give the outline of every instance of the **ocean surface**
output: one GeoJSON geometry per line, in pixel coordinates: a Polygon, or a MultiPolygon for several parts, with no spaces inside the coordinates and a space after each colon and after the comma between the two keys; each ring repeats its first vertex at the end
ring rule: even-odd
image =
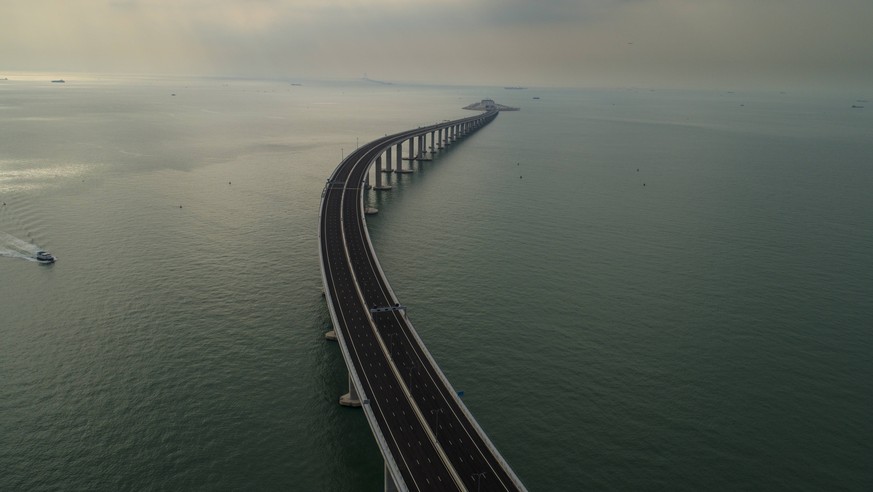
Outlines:
{"type": "Polygon", "coordinates": [[[625,89],[557,90],[381,85],[358,81],[340,82],[77,76],[5,74],[0,84],[0,470],[0,490],[379,490],[383,463],[362,413],[336,404],[348,381],[339,348],[322,337],[330,327],[318,265],[317,216],[321,191],[330,172],[357,145],[388,133],[468,115],[461,107],[486,97],[518,108],[405,175],[389,175],[393,190],[366,196],[381,213],[368,219],[371,236],[389,280],[427,346],[501,453],[530,490],[873,490],[873,107],[851,108],[873,94],[625,89]],[[40,248],[60,258],[51,266],[29,258],[40,248]]]}

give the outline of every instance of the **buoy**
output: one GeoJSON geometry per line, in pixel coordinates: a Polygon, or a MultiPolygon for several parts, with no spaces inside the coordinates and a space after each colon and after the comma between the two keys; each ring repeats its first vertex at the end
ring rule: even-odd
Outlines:
{"type": "Polygon", "coordinates": [[[180,209],[183,208],[181,204],[179,207],[180,209]]]}

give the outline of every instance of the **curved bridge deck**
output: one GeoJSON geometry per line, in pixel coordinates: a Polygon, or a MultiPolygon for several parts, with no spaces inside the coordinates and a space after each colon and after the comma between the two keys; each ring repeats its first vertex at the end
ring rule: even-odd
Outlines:
{"type": "Polygon", "coordinates": [[[421,341],[384,276],[367,233],[363,200],[369,169],[373,163],[381,163],[382,154],[396,145],[398,166],[402,142],[408,141],[411,159],[414,138],[418,140],[420,154],[429,133],[434,147],[438,147],[434,135],[440,135],[440,144],[460,137],[492,121],[499,113],[491,111],[480,115],[398,133],[378,139],[359,148],[343,160],[330,177],[323,193],[319,221],[320,258],[326,298],[336,334],[349,372],[350,394],[345,396],[355,403],[360,402],[385,460],[386,489],[417,490],[525,490],[523,485],[470,414],[421,341]]]}

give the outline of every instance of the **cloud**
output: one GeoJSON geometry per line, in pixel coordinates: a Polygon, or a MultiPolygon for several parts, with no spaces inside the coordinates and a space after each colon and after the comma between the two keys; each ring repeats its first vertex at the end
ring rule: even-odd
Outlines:
{"type": "Polygon", "coordinates": [[[525,0],[223,0],[96,0],[76,2],[57,0],[6,0],[0,22],[0,59],[11,69],[114,71],[265,76],[356,76],[366,72],[388,79],[467,83],[542,85],[697,85],[821,81],[861,83],[873,77],[872,35],[867,23],[873,16],[873,2],[862,0],[551,0],[536,2],[525,0]]]}

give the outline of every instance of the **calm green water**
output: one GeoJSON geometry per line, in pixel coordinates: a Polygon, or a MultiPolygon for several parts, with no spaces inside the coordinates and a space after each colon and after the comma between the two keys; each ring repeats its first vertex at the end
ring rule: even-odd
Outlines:
{"type": "Polygon", "coordinates": [[[865,94],[696,93],[604,90],[558,91],[374,86],[352,83],[284,83],[229,80],[68,78],[64,86],[12,75],[0,90],[0,216],[0,490],[239,489],[306,490],[377,490],[382,480],[381,458],[362,414],[335,404],[347,383],[339,348],[321,339],[330,322],[322,299],[316,235],[318,204],[324,181],[345,153],[380,135],[467,114],[459,107],[485,97],[519,107],[410,175],[389,176],[395,190],[367,198],[382,211],[368,222],[383,268],[426,343],[479,422],[531,490],[869,490],[873,485],[873,358],[873,259],[873,112],[849,108],[865,94]],[[22,258],[39,247],[60,257],[51,267],[22,258]]]}

